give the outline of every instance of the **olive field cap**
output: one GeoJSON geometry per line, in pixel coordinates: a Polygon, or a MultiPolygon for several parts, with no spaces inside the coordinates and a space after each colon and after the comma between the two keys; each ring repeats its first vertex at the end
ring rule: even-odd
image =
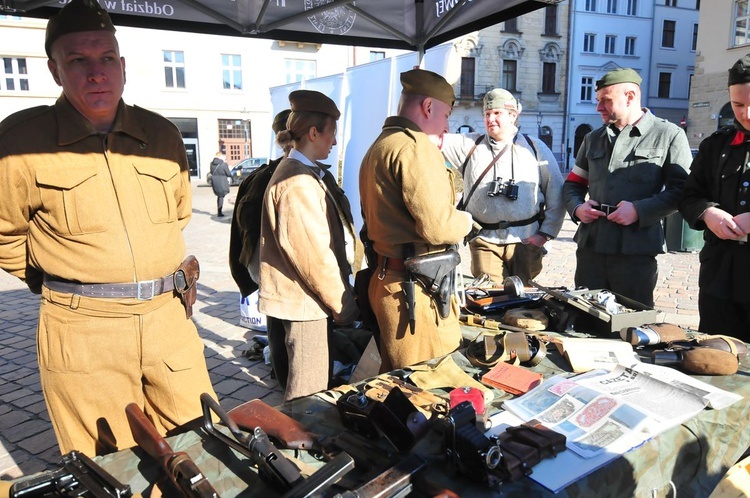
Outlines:
{"type": "Polygon", "coordinates": [[[516,98],[507,90],[499,88],[496,88],[485,94],[484,99],[483,110],[485,111],[493,109],[500,109],[513,110],[520,113],[520,104],[516,98]]]}
{"type": "Polygon", "coordinates": [[[452,107],[455,101],[455,96],[453,88],[443,77],[436,73],[427,70],[419,69],[414,69],[401,73],[400,78],[403,94],[411,94],[427,96],[441,101],[452,107]]]}
{"type": "Polygon", "coordinates": [[[272,130],[276,133],[286,130],[286,124],[289,116],[291,112],[291,109],[285,109],[277,114],[274,118],[272,126],[272,130]]]}
{"type": "Polygon", "coordinates": [[[642,79],[635,70],[628,68],[618,68],[607,73],[600,79],[596,81],[596,91],[609,86],[622,83],[633,83],[640,86],[642,79]]]}
{"type": "Polygon", "coordinates": [[[295,90],[289,94],[290,107],[292,112],[299,111],[319,112],[330,116],[337,120],[340,116],[340,112],[334,102],[327,96],[320,92],[309,90],[295,90]]]}
{"type": "Polygon", "coordinates": [[[748,54],[736,61],[734,65],[728,70],[728,86],[750,82],[750,54],[748,54]]]}
{"type": "Polygon", "coordinates": [[[107,31],[115,34],[115,28],[107,12],[101,8],[96,0],[72,0],[56,14],[50,18],[46,28],[45,49],[47,56],[51,58],[51,50],[53,43],[63,35],[80,32],[95,31],[107,31]]]}

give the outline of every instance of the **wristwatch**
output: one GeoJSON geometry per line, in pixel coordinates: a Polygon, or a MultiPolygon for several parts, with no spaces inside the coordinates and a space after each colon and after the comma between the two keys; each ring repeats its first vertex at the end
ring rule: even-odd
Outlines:
{"type": "Polygon", "coordinates": [[[553,239],[553,237],[547,234],[542,232],[538,232],[539,234],[540,235],[545,238],[547,242],[548,242],[553,239]]]}

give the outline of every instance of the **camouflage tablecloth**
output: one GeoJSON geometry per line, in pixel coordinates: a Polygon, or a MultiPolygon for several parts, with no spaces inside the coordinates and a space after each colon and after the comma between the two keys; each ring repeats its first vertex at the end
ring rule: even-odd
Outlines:
{"type": "MultiPolygon", "coordinates": [[[[699,377],[702,381],[745,396],[742,400],[723,410],[706,409],[697,416],[634,449],[555,494],[527,478],[492,489],[472,483],[450,471],[443,453],[441,436],[432,430],[411,451],[420,455],[428,462],[426,473],[431,480],[452,490],[462,497],[516,497],[523,498],[546,497],[707,497],[729,467],[733,465],[750,445],[750,382],[750,361],[745,360],[737,375],[718,377],[699,377]]],[[[226,448],[198,429],[167,439],[174,449],[188,453],[222,496],[272,497],[277,495],[266,486],[250,468],[245,458],[226,448]]],[[[159,479],[160,473],[144,454],[127,450],[96,459],[100,464],[119,479],[130,484],[133,490],[146,496],[155,496],[153,483],[159,479]]],[[[308,397],[278,407],[321,436],[331,436],[343,431],[335,406],[317,397],[308,397]]],[[[535,370],[547,377],[562,373],[568,364],[553,350],[535,370]]],[[[491,409],[497,410],[506,394],[497,390],[491,409]]]]}

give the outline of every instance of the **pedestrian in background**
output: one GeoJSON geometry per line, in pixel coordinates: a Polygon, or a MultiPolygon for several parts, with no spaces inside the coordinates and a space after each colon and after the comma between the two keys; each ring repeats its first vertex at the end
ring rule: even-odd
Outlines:
{"type": "Polygon", "coordinates": [[[664,252],[665,241],[662,220],[676,211],[678,202],[692,158],[686,134],[676,125],[653,115],[650,110],[641,107],[641,78],[634,69],[622,68],[608,72],[596,82],[597,108],[605,125],[586,135],[576,157],[576,164],[563,185],[563,197],[573,221],[580,224],[574,238],[577,243],[575,285],[595,289],[607,289],[650,307],[654,305],[653,293],[658,273],[656,255],[664,252]]]}
{"type": "MultiPolygon", "coordinates": [[[[281,321],[284,329],[285,346],[288,359],[285,399],[290,400],[329,388],[330,370],[328,335],[330,319],[341,325],[351,324],[359,315],[350,279],[354,254],[354,228],[350,222],[343,223],[352,216],[335,198],[324,179],[325,173],[317,161],[326,159],[336,141],[337,121],[341,114],[333,101],[319,91],[297,90],[288,95],[291,111],[284,130],[277,135],[280,143],[286,142],[285,137],[291,138],[292,150],[278,165],[265,192],[261,222],[259,311],[281,321]]],[[[269,342],[274,357],[275,342],[269,342]]]]}
{"type": "Polygon", "coordinates": [[[187,158],[180,131],[163,116],[122,102],[126,69],[109,15],[92,0],[72,0],[47,22],[45,43],[49,71],[63,92],[54,105],[31,108],[9,116],[0,125],[0,268],[27,282],[31,292],[42,293],[37,338],[40,379],[50,418],[62,453],[77,450],[92,456],[135,446],[124,408],[134,402],[147,414],[161,435],[202,415],[200,394],[213,392],[206,367],[203,344],[177,293],[174,276],[186,255],[182,230],[191,218],[192,200],[187,158]]]}
{"type": "Polygon", "coordinates": [[[561,195],[563,180],[558,164],[551,150],[539,139],[520,132],[516,124],[521,110],[521,105],[511,92],[497,87],[486,94],[483,103],[486,134],[461,135],[457,134],[444,134],[441,150],[448,163],[462,173],[464,198],[460,202],[482,228],[469,243],[471,254],[471,272],[476,277],[486,273],[497,286],[501,286],[505,278],[512,275],[518,276],[526,284],[542,271],[542,249],[545,243],[558,235],[565,217],[565,209],[561,195]]]}
{"type": "Polygon", "coordinates": [[[735,119],[732,125],[722,128],[703,141],[693,162],[679,205],[681,214],[692,228],[704,231],[704,245],[700,253],[699,292],[699,328],[702,332],[734,336],[746,342],[750,341],[750,294],[747,283],[747,276],[750,272],[750,246],[747,235],[750,230],[750,53],[737,61],[728,71],[728,92],[735,119]]]}
{"type": "Polygon", "coordinates": [[[231,172],[225,160],[226,156],[219,150],[216,154],[210,165],[211,179],[211,183],[214,194],[217,196],[217,217],[224,217],[223,210],[224,197],[230,192],[230,182],[231,172]]]}

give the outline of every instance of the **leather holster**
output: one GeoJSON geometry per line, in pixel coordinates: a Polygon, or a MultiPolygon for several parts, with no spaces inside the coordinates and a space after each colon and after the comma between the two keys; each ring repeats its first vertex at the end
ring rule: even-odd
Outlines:
{"type": "Polygon", "coordinates": [[[196,300],[197,292],[197,287],[196,283],[199,277],[200,272],[199,263],[197,259],[194,255],[190,255],[180,264],[173,277],[175,290],[179,296],[182,303],[186,311],[186,317],[189,318],[192,316],[192,307],[196,300]]]}

